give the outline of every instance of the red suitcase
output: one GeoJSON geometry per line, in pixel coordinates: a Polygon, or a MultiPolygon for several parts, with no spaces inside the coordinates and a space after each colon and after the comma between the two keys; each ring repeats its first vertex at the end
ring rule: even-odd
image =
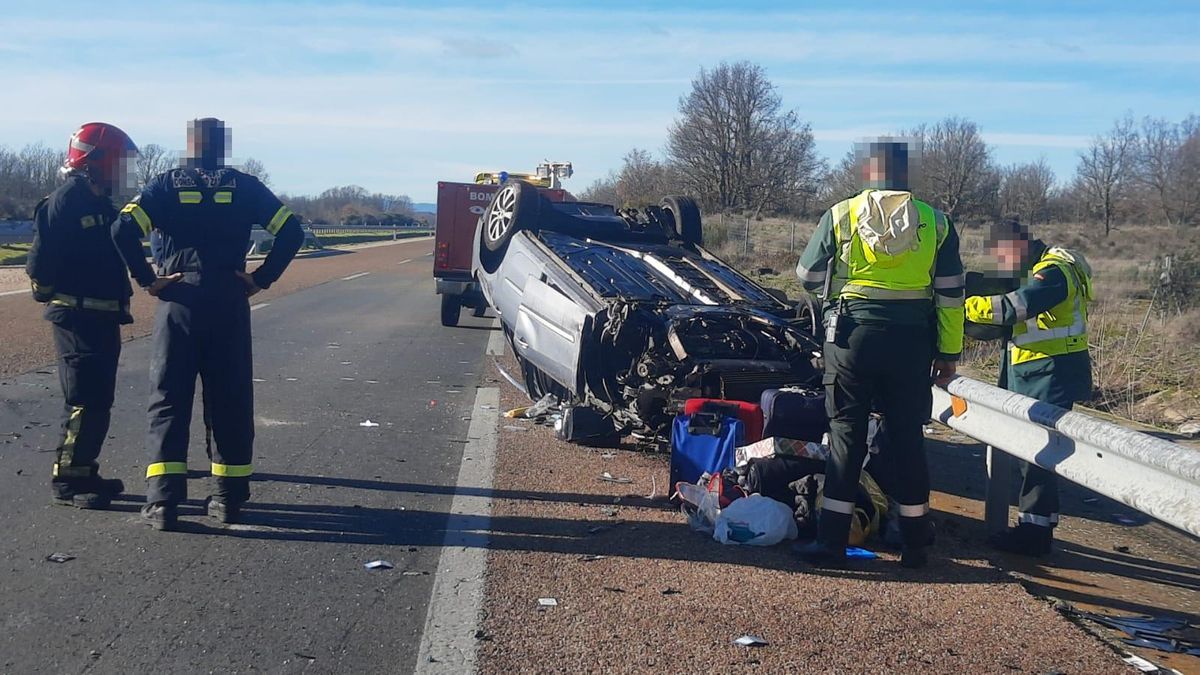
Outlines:
{"type": "Polygon", "coordinates": [[[744,438],[741,445],[747,445],[762,440],[764,421],[763,411],[760,405],[743,401],[708,398],[692,398],[685,401],[684,414],[692,415],[698,412],[718,412],[724,415],[737,418],[744,424],[744,438]]]}

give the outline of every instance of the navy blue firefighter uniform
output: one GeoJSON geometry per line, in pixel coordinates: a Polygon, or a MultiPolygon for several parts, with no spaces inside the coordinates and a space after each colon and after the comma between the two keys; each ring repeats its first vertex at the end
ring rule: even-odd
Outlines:
{"type": "Polygon", "coordinates": [[[231,168],[180,167],[151,179],[138,197],[123,209],[111,233],[135,280],[143,287],[150,287],[157,278],[142,253],[141,239],[155,229],[161,234],[163,276],[179,274],[181,279],[161,289],[155,318],[147,444],[149,452],[147,505],[171,507],[186,499],[187,451],[196,377],[201,377],[211,423],[211,471],[218,485],[209,507],[217,502],[233,511],[248,499],[254,436],[251,331],[248,295],[255,290],[242,278],[252,225],[260,224],[277,239],[265,261],[250,275],[256,288],[266,289],[279,278],[303,242],[302,229],[290,210],[256,178],[231,168]]]}
{"type": "Polygon", "coordinates": [[[133,322],[129,312],[130,284],[121,260],[109,237],[109,229],[117,214],[109,197],[94,193],[86,176],[76,173],[35,207],[34,242],[28,254],[26,267],[35,301],[46,303],[45,318],[51,323],[58,359],[58,372],[64,399],[62,429],[51,480],[53,498],[58,502],[92,508],[106,506],[111,495],[121,493],[120,481],[100,479],[98,458],[109,429],[121,344],[120,325],[133,322]],[[92,501],[83,503],[75,497],[89,495],[92,501]]]}

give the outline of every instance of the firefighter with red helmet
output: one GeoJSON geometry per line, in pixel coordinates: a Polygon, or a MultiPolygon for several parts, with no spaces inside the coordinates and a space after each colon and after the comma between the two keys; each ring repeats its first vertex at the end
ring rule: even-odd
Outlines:
{"type": "Polygon", "coordinates": [[[237,522],[243,504],[248,500],[254,430],[250,310],[248,298],[278,279],[302,244],[304,236],[296,216],[256,177],[226,166],[229,134],[222,121],[208,117],[188,123],[188,154],[183,165],[151,179],[136,199],[124,207],[111,234],[134,279],[159,300],[154,329],[148,440],[147,495],[142,515],[155,529],[172,530],[177,524],[177,507],[187,496],[187,460],[190,420],[197,376],[203,380],[206,421],[211,423],[211,472],[217,485],[207,504],[207,514],[225,523],[237,522]],[[248,274],[245,260],[252,226],[260,223],[275,239],[269,254],[258,268],[248,274]],[[162,237],[162,263],[157,276],[145,259],[140,239],[156,229],[162,237]]]}
{"type": "Polygon", "coordinates": [[[106,508],[123,489],[122,481],[101,478],[98,460],[110,423],[121,344],[120,325],[133,322],[129,310],[131,287],[123,263],[108,233],[117,216],[111,197],[131,185],[132,168],[138,151],[129,136],[114,125],[94,122],[82,125],[71,137],[62,172],[67,180],[35,206],[34,241],[28,254],[26,267],[35,301],[46,304],[44,316],[51,323],[58,359],[58,372],[64,399],[62,430],[51,478],[52,499],[56,503],[88,509],[106,508]]]}

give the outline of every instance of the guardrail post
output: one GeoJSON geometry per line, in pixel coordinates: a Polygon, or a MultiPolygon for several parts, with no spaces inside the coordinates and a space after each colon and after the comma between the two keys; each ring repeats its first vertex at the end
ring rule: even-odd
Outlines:
{"type": "Polygon", "coordinates": [[[1017,461],[1014,457],[989,445],[987,449],[987,463],[988,477],[985,502],[985,526],[989,534],[1003,531],[1007,529],[1012,490],[1012,480],[1017,461]]]}

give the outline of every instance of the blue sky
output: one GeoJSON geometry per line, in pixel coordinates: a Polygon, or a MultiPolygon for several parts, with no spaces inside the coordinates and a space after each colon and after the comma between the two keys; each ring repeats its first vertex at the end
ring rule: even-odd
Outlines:
{"type": "Polygon", "coordinates": [[[1002,164],[1045,156],[1063,179],[1073,171],[1077,151],[1124,112],[1178,119],[1200,110],[1200,2],[907,2],[887,11],[847,2],[480,3],[300,2],[41,2],[0,2],[0,145],[17,146],[36,141],[62,146],[75,125],[93,119],[118,123],[139,142],[182,147],[185,120],[203,115],[223,117],[234,129],[234,155],[263,160],[280,192],[309,193],[345,183],[431,202],[437,180],[467,180],[481,169],[529,170],[543,158],[574,161],[576,191],[618,165],[631,146],[660,151],[677,105],[699,68],[727,60],[749,59],[764,65],[788,105],[811,123],[821,152],[836,161],[857,138],[961,114],[978,122],[1002,164]]]}

